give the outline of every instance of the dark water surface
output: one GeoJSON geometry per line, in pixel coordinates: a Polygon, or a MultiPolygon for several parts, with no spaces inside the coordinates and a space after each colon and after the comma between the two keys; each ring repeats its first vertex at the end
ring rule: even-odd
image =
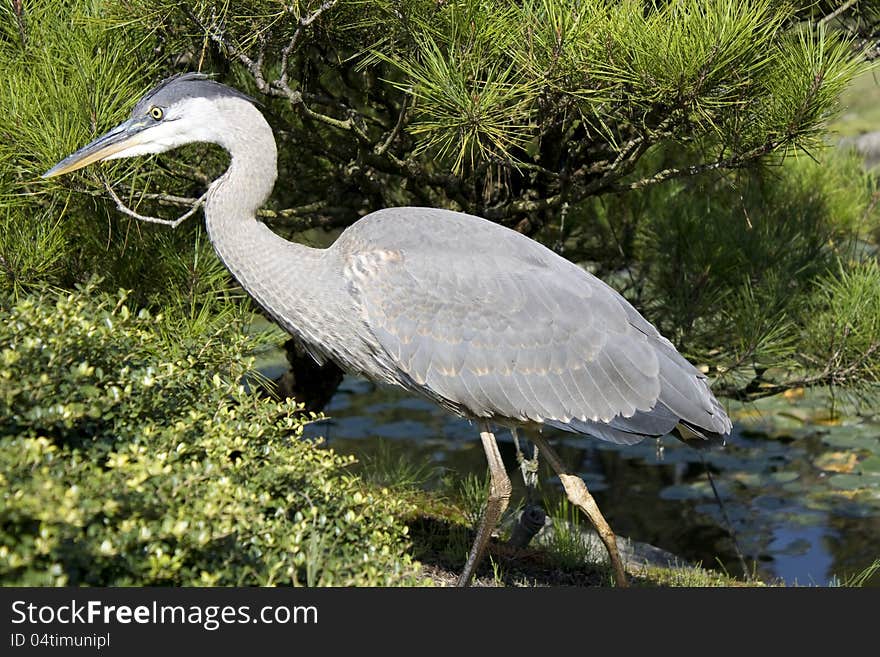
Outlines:
{"type": "MultiPolygon", "coordinates": [[[[711,468],[748,568],[764,580],[781,580],[789,584],[824,585],[842,582],[864,570],[880,555],[880,424],[859,418],[846,422],[821,424],[810,419],[816,414],[783,397],[757,406],[730,410],[736,425],[726,448],[702,453],[711,468]]],[[[743,572],[719,506],[712,495],[700,454],[671,437],[627,447],[557,431],[548,431],[564,460],[583,476],[616,533],[655,545],[701,565],[739,575],[743,572]]],[[[439,472],[463,477],[469,473],[485,476],[486,462],[475,427],[430,403],[399,390],[375,386],[359,379],[347,378],[325,412],[330,418],[309,427],[309,435],[322,435],[335,450],[366,460],[378,450],[381,441],[414,463],[428,463],[439,472]]],[[[514,500],[523,493],[520,478],[515,470],[513,441],[507,431],[498,431],[499,444],[514,485],[514,500]]],[[[543,493],[562,494],[559,481],[544,480],[543,493]]],[[[880,575],[876,574],[867,583],[880,586],[880,575]]]]}

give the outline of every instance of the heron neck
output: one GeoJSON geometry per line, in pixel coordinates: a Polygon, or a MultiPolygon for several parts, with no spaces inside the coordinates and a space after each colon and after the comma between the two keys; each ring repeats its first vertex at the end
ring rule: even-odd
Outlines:
{"type": "Polygon", "coordinates": [[[231,154],[231,163],[226,173],[212,184],[205,203],[206,226],[210,240],[221,260],[244,289],[287,330],[296,336],[306,339],[314,331],[312,313],[321,305],[316,297],[317,283],[322,276],[324,250],[311,248],[282,239],[256,218],[257,211],[264,203],[272,191],[277,174],[277,154],[275,141],[270,127],[258,110],[249,105],[252,110],[243,122],[239,116],[234,125],[224,126],[221,145],[231,154]]]}

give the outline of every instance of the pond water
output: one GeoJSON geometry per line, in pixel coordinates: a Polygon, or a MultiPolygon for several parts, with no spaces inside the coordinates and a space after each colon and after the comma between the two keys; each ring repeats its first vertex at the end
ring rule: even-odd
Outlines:
{"type": "MultiPolygon", "coordinates": [[[[764,581],[780,580],[789,584],[826,585],[845,581],[880,559],[880,424],[870,419],[855,417],[842,421],[828,421],[825,399],[792,399],[781,397],[730,410],[736,426],[724,449],[698,452],[671,437],[627,447],[557,431],[547,432],[566,462],[583,476],[613,529],[618,533],[662,548],[705,567],[743,575],[728,525],[708,483],[701,453],[713,473],[731,526],[749,569],[764,581]]],[[[310,425],[308,434],[324,436],[332,448],[365,460],[376,453],[382,440],[414,463],[428,463],[440,474],[486,476],[486,461],[474,426],[428,402],[401,391],[348,377],[325,411],[330,419],[310,425]]],[[[520,476],[515,476],[514,446],[508,431],[498,433],[500,449],[514,484],[514,500],[523,493],[520,476]]],[[[561,495],[559,480],[546,480],[541,493],[561,495]]],[[[876,572],[866,583],[880,587],[880,576],[876,572]]]]}

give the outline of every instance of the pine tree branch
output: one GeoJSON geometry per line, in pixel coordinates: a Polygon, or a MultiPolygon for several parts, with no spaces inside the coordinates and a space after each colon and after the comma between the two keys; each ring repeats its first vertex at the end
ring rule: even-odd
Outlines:
{"type": "Polygon", "coordinates": [[[173,220],[169,220],[152,216],[142,215],[131,209],[123,202],[113,189],[106,179],[103,183],[106,190],[116,204],[117,209],[124,214],[135,219],[146,222],[169,226],[175,228],[194,214],[203,204],[207,195],[207,192],[197,199],[193,199],[190,210],[173,220]]]}
{"type": "Polygon", "coordinates": [[[288,63],[291,53],[296,50],[299,41],[303,34],[305,29],[320,17],[323,13],[336,5],[339,0],[328,0],[310,14],[305,17],[298,18],[298,26],[293,36],[286,46],[281,50],[281,75],[279,80],[283,85],[287,85],[288,81],[288,63]]]}
{"type": "MultiPolygon", "coordinates": [[[[356,215],[356,210],[342,206],[331,206],[325,201],[317,201],[312,203],[275,210],[264,208],[257,211],[256,215],[274,225],[281,226],[297,232],[313,228],[331,229],[349,225],[356,215]]],[[[106,181],[102,181],[106,192],[110,195],[119,211],[126,215],[142,221],[175,227],[194,214],[204,203],[206,193],[198,198],[180,196],[162,193],[137,193],[139,200],[154,201],[160,205],[192,208],[188,212],[174,220],[142,215],[132,210],[122,201],[119,195],[106,181]]],[[[78,192],[96,197],[103,196],[104,191],[79,189],[78,192]]],[[[123,191],[123,195],[132,196],[137,192],[127,187],[123,191]]]]}
{"type": "Polygon", "coordinates": [[[349,208],[328,206],[320,201],[312,204],[276,211],[264,209],[257,212],[258,216],[267,220],[270,225],[282,227],[294,233],[316,228],[328,230],[349,226],[357,216],[349,208]]]}
{"type": "Polygon", "coordinates": [[[818,21],[818,25],[826,25],[842,14],[850,9],[857,4],[858,0],[847,0],[838,8],[818,21]]]}
{"type": "MultiPolygon", "coordinates": [[[[408,121],[411,106],[404,97],[395,125],[384,140],[374,142],[361,126],[365,119],[355,110],[347,109],[348,117],[344,119],[335,118],[317,111],[310,106],[304,93],[289,86],[289,60],[302,38],[302,30],[309,26],[323,13],[337,4],[337,0],[329,0],[306,17],[300,19],[297,31],[281,52],[282,63],[280,76],[276,80],[266,81],[260,58],[254,60],[231,43],[217,25],[205,25],[191,9],[184,7],[185,15],[215,43],[230,58],[241,63],[250,74],[259,91],[268,96],[286,98],[292,106],[298,108],[307,117],[336,129],[352,133],[360,143],[368,148],[370,153],[391,164],[393,169],[382,166],[378,167],[390,175],[412,177],[417,185],[424,185],[443,190],[448,197],[455,200],[464,209],[470,204],[462,193],[461,180],[454,176],[432,173],[413,157],[401,158],[394,154],[390,147],[400,135],[408,121]]],[[[370,159],[371,166],[376,166],[378,161],[370,159]]]]}
{"type": "Polygon", "coordinates": [[[651,176],[645,177],[632,182],[607,186],[608,191],[620,192],[639,189],[673,179],[693,176],[721,169],[735,169],[744,167],[756,160],[768,154],[779,146],[782,142],[772,141],[745,153],[736,155],[726,158],[719,158],[714,161],[685,167],[664,169],[651,176]]]}
{"type": "MultiPolygon", "coordinates": [[[[345,121],[317,112],[307,105],[300,91],[291,89],[287,81],[286,66],[282,68],[282,76],[270,82],[266,80],[263,70],[264,52],[262,48],[257,59],[253,59],[226,39],[220,26],[215,21],[206,26],[190,8],[183,6],[183,10],[188,18],[231,58],[236,60],[247,69],[259,91],[264,94],[270,96],[287,98],[291,105],[298,107],[309,117],[338,129],[352,132],[363,141],[369,142],[369,138],[354,119],[353,112],[349,109],[350,115],[345,121]]],[[[299,29],[312,23],[324,11],[337,3],[334,1],[323,4],[313,15],[301,20],[299,29]]],[[[288,45],[295,45],[296,41],[292,40],[288,45]]],[[[287,57],[291,54],[288,50],[287,57]]]]}
{"type": "Polygon", "coordinates": [[[864,376],[860,375],[860,371],[871,358],[880,351],[880,343],[873,343],[857,358],[845,366],[837,364],[842,354],[840,348],[829,358],[822,371],[817,374],[791,379],[781,382],[771,382],[764,378],[765,370],[761,370],[744,386],[720,386],[712,389],[717,395],[740,401],[753,401],[778,394],[796,388],[811,388],[827,386],[841,386],[864,381],[864,376]]]}
{"type": "Polygon", "coordinates": [[[405,122],[409,110],[408,97],[404,96],[397,122],[385,141],[381,145],[377,145],[374,149],[374,153],[377,155],[384,155],[388,150],[391,145],[396,139],[400,133],[401,129],[405,122]]]}

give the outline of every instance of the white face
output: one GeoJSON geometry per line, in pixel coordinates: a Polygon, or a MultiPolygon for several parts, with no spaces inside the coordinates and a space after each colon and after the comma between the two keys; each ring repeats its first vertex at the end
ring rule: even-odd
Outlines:
{"type": "Polygon", "coordinates": [[[213,96],[209,98],[195,97],[181,99],[166,107],[157,104],[149,106],[140,114],[134,116],[61,161],[42,176],[48,178],[71,172],[98,161],[123,158],[160,153],[188,143],[199,142],[217,143],[229,150],[237,130],[245,129],[248,124],[240,119],[242,112],[257,112],[249,101],[236,97],[213,96]],[[237,121],[229,118],[239,117],[237,121]]]}
{"type": "Polygon", "coordinates": [[[141,119],[135,118],[131,128],[135,129],[141,126],[148,126],[124,142],[125,147],[101,159],[109,160],[161,153],[188,143],[199,142],[222,143],[222,132],[218,129],[222,121],[221,110],[225,99],[208,100],[204,98],[187,98],[167,108],[152,105],[141,119]]]}

